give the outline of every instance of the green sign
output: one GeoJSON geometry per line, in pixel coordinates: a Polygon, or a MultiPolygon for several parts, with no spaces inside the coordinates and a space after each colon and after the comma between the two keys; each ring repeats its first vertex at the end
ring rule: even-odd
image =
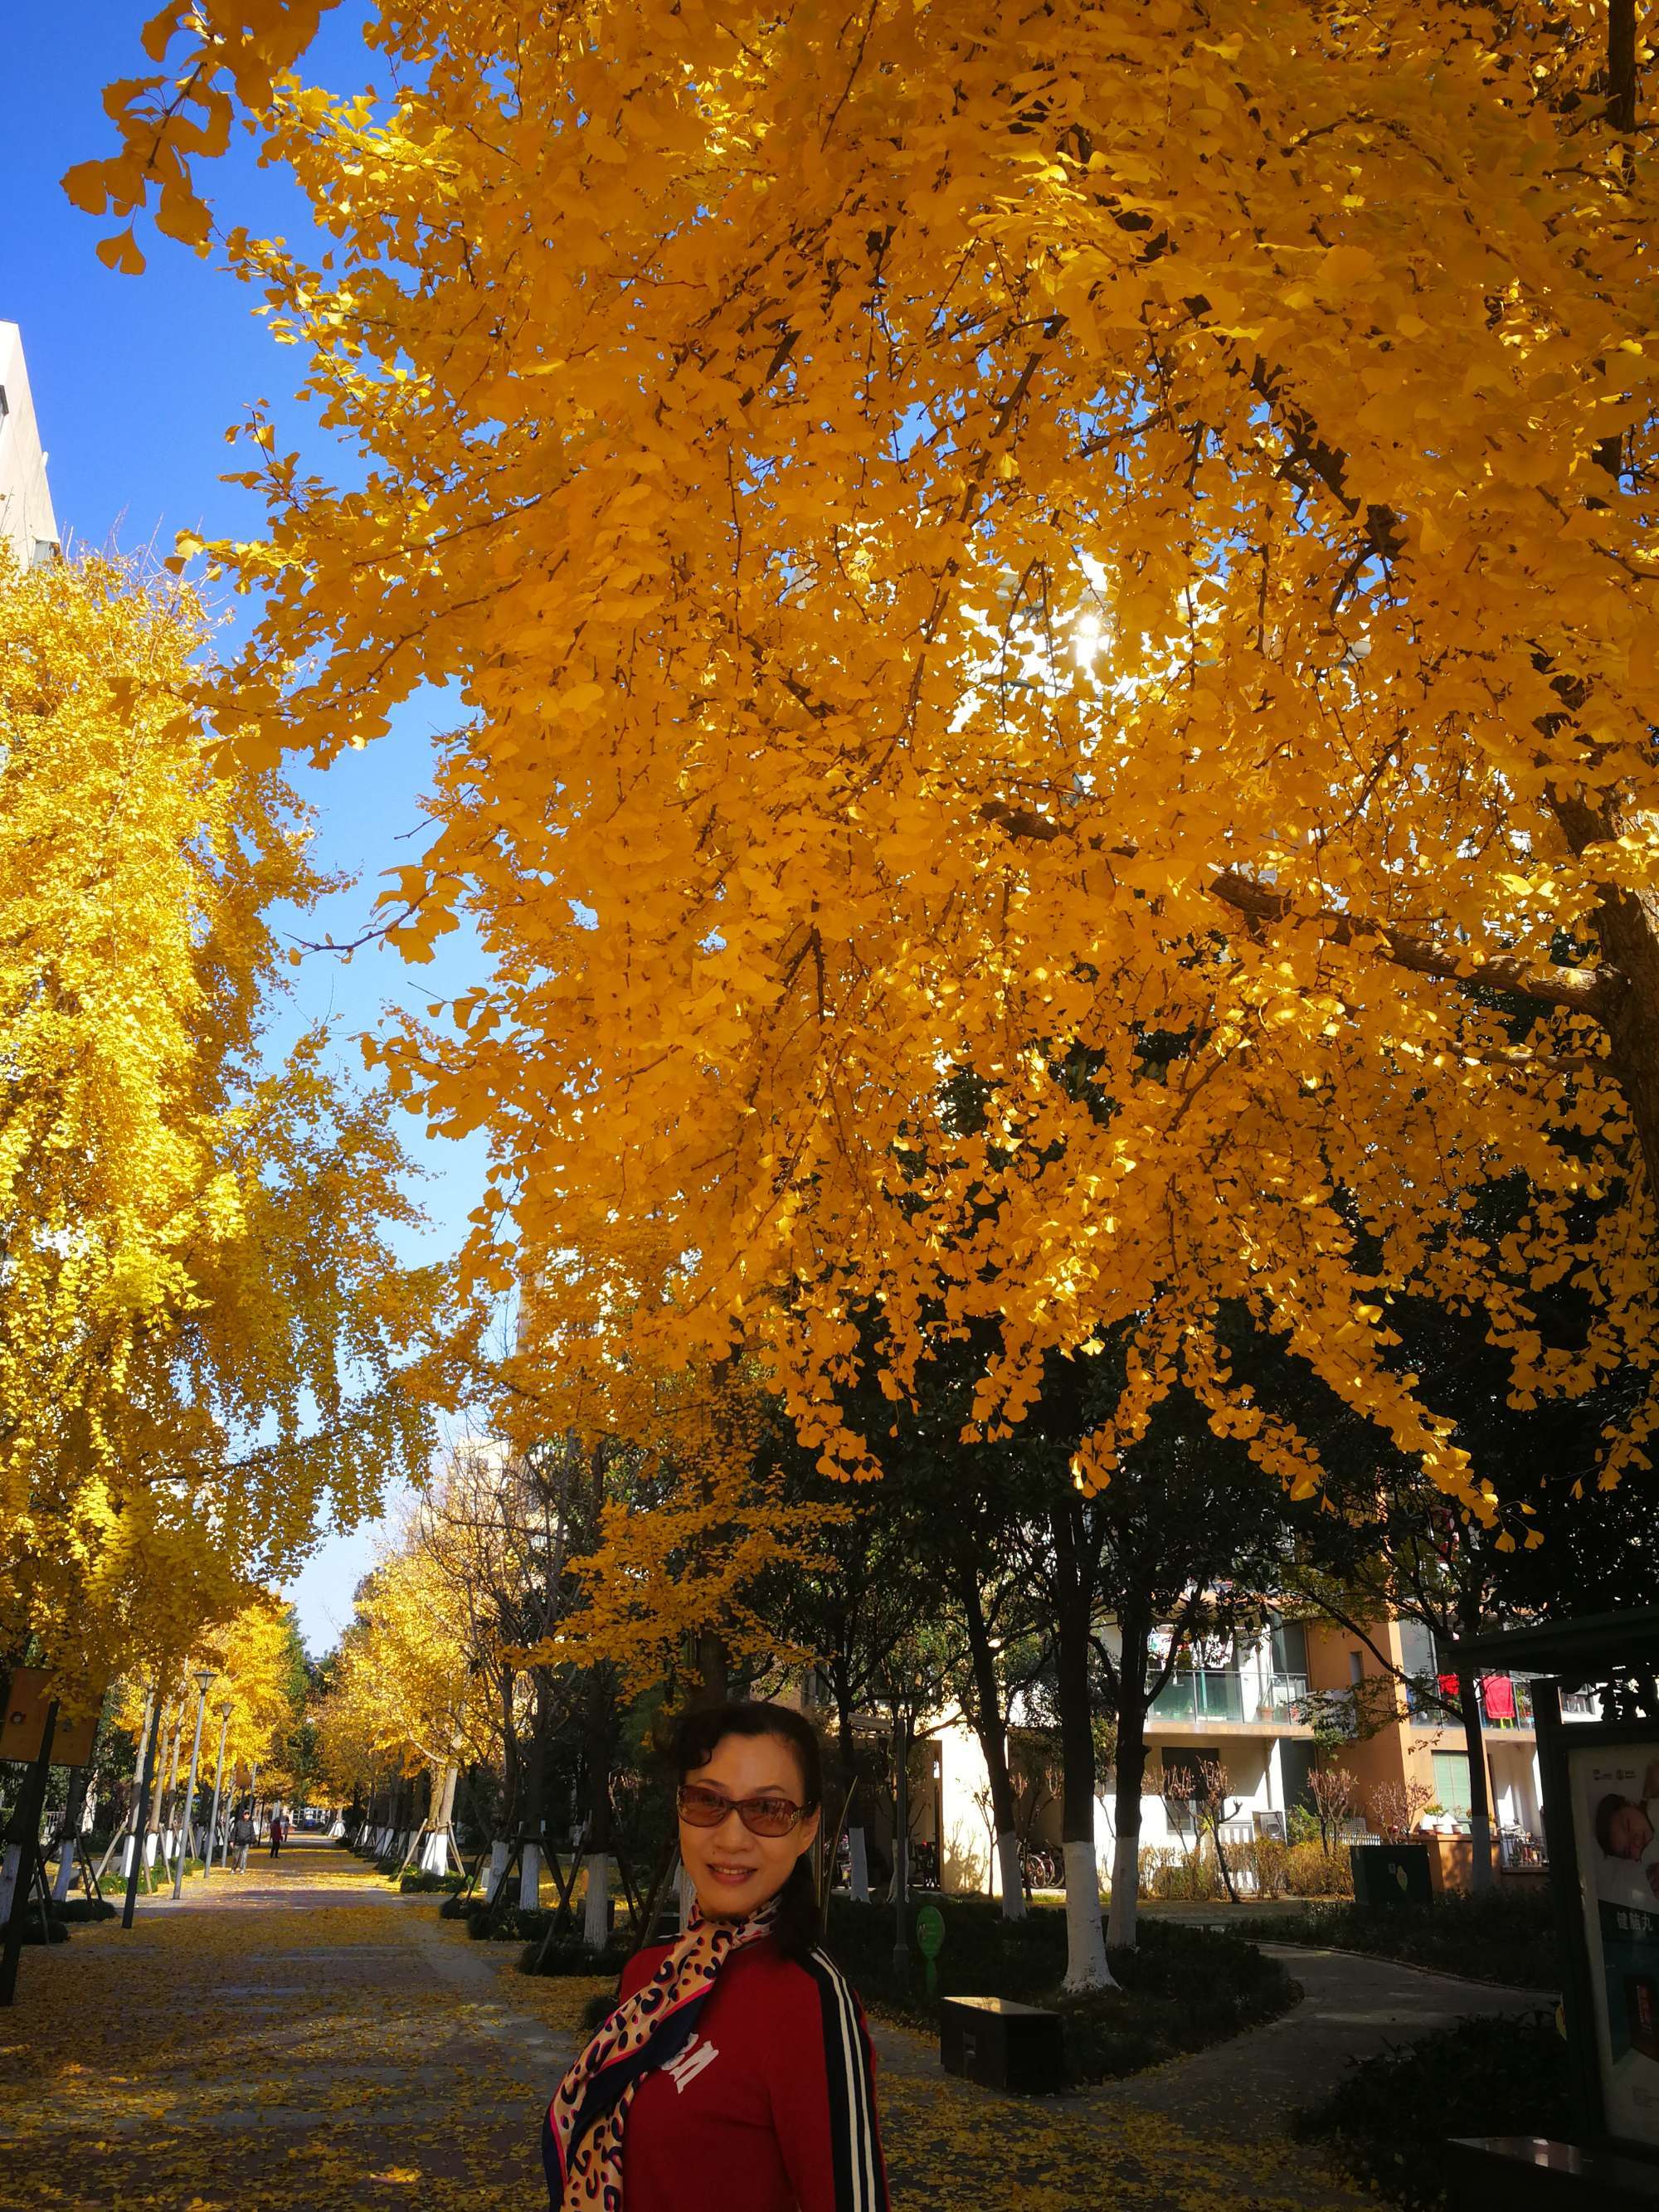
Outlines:
{"type": "Polygon", "coordinates": [[[931,1905],[923,1907],[916,1913],[915,1931],[917,1946],[924,1959],[930,1962],[937,1959],[944,1946],[945,1930],[943,1917],[938,1908],[931,1905]]]}

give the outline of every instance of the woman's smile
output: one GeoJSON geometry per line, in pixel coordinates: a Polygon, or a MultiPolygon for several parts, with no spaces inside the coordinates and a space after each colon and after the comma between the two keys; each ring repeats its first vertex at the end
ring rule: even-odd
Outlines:
{"type": "Polygon", "coordinates": [[[726,1810],[716,1825],[705,1826],[681,1820],[678,1828],[682,1858],[704,1914],[717,1918],[739,1918],[757,1911],[777,1895],[817,1832],[817,1808],[780,1836],[762,1835],[747,1827],[736,1807],[742,1800],[781,1800],[799,1807],[806,1795],[805,1778],[797,1755],[787,1742],[777,1735],[732,1735],[720,1741],[707,1764],[688,1773],[684,1779],[726,1800],[726,1810]]]}

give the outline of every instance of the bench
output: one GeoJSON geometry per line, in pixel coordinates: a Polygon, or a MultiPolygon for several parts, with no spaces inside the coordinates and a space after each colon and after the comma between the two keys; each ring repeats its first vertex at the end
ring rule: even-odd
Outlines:
{"type": "Polygon", "coordinates": [[[1066,2087],[1062,2025],[1060,2014],[1036,2007],[994,1997],[952,1996],[941,2001],[940,2057],[945,2069],[986,2087],[1030,2094],[1055,2094],[1066,2087]]]}
{"type": "Polygon", "coordinates": [[[1447,2178],[1449,2202],[1453,2212],[1484,2212],[1500,2203],[1505,2212],[1659,2212],[1659,2164],[1538,2137],[1455,2138],[1448,2143],[1447,2178]]]}

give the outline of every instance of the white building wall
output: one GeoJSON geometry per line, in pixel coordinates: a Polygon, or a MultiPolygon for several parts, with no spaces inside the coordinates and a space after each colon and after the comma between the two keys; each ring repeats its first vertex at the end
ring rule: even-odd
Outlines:
{"type": "Polygon", "coordinates": [[[0,415],[0,535],[7,538],[20,568],[54,556],[58,549],[58,534],[46,478],[45,453],[42,450],[18,325],[0,320],[0,393],[3,393],[4,407],[0,415]]]}
{"type": "Polygon", "coordinates": [[[940,1735],[942,1827],[939,1880],[945,1892],[1000,1895],[990,1819],[988,1772],[978,1739],[970,1728],[958,1723],[940,1735]]]}

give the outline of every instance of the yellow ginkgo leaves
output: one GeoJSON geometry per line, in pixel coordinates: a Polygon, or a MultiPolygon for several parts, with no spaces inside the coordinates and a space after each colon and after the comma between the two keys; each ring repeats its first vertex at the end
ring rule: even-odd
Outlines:
{"type": "MultiPolygon", "coordinates": [[[[1602,8],[1282,5],[1061,6],[1017,21],[997,4],[475,7],[422,0],[368,18],[390,82],[380,106],[298,81],[314,8],[272,6],[258,30],[179,19],[167,59],[209,97],[233,98],[313,204],[334,263],[234,234],[230,251],[307,353],[307,387],[368,460],[347,487],[301,483],[278,447],[250,455],[272,513],[268,538],[212,556],[268,593],[263,634],[212,709],[240,760],[335,753],[424,680],[449,685],[461,725],[445,745],[425,883],[446,908],[459,889],[494,970],[463,1043],[414,1033],[387,1048],[393,1080],[444,1125],[492,1127],[502,1206],[479,1227],[474,1261],[487,1279],[650,1226],[673,1265],[672,1294],[629,1315],[662,1368],[763,1346],[829,1466],[868,1471],[836,1410],[854,1310],[878,1298],[900,1385],[929,1316],[1000,1334],[979,1418],[1018,1417],[1047,1352],[1125,1332],[1139,1347],[1119,1419],[1084,1455],[1092,1480],[1183,1376],[1224,1423],[1236,1401],[1216,1315],[1243,1307],[1451,1489],[1473,1493],[1444,1423],[1388,1365],[1390,1291],[1480,1300],[1525,1389],[1563,1389],[1655,1356],[1651,1192],[1659,1152],[1659,941],[1650,687],[1632,678],[1654,629],[1654,167],[1602,8]],[[1571,1243],[1587,1302],[1571,1356],[1541,1349],[1530,1281],[1571,1243]],[[1468,1194],[1498,1176],[1531,1189],[1504,1267],[1468,1219],[1468,1194]]],[[[118,212],[189,147],[145,89],[116,102],[124,142],[106,180],[118,212]]],[[[1310,1479],[1303,1441],[1262,1419],[1249,1447],[1296,1486],[1310,1479]]],[[[406,878],[415,950],[429,911],[406,878]]]]}
{"type": "Polygon", "coordinates": [[[233,1618],[260,1584],[291,1572],[328,1505],[349,1517],[373,1503],[386,1474],[420,1462],[428,1418],[394,1372],[431,1318],[435,1288],[399,1271],[383,1239],[386,1221],[407,1216],[401,1156],[378,1110],[340,1091],[317,1036],[304,1038],[285,1065],[261,1067],[257,1045],[277,958],[269,910],[280,899],[306,903],[315,887],[294,803],[273,775],[220,776],[188,698],[204,623],[191,594],[108,559],[0,572],[0,1048],[6,1087],[0,1130],[0,1231],[6,1289],[0,1323],[0,1645],[32,1637],[67,1686],[182,1659],[205,1626],[233,1618]]]}

